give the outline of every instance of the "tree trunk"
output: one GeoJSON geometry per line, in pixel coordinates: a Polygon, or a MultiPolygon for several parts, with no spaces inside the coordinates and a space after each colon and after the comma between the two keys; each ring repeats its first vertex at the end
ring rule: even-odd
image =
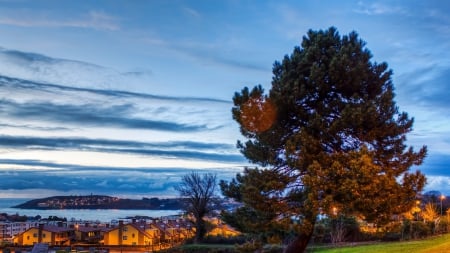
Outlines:
{"type": "Polygon", "coordinates": [[[284,251],[284,253],[301,253],[305,252],[307,246],[313,234],[313,230],[310,231],[310,232],[299,235],[288,245],[284,251]]]}
{"type": "Polygon", "coordinates": [[[196,233],[194,239],[194,243],[198,243],[202,242],[204,237],[206,233],[205,222],[202,218],[198,218],[196,222],[196,233]]]}

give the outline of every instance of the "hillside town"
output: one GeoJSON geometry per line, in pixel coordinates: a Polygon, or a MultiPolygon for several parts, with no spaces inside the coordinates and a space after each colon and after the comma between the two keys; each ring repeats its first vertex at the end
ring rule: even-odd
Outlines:
{"type": "Polygon", "coordinates": [[[36,207],[45,208],[65,208],[73,206],[76,207],[85,207],[102,205],[111,203],[119,201],[119,198],[115,197],[103,196],[80,196],[80,197],[60,199],[59,198],[49,199],[38,203],[36,207]]]}
{"type": "Polygon", "coordinates": [[[162,199],[154,197],[150,198],[134,199],[121,198],[103,195],[90,195],[68,196],[56,196],[38,199],[33,199],[24,203],[14,206],[15,208],[30,209],[134,209],[157,210],[163,209],[166,210],[179,210],[182,206],[182,200],[175,198],[162,199]]]}

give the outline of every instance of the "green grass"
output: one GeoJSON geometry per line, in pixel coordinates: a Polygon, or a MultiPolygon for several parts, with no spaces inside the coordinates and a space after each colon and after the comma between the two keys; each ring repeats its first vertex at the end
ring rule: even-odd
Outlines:
{"type": "Polygon", "coordinates": [[[368,253],[443,253],[450,252],[450,233],[445,235],[436,237],[424,240],[408,241],[401,242],[383,243],[378,243],[370,245],[356,246],[351,246],[331,248],[311,248],[306,252],[311,253],[361,253],[359,252],[368,253]]]}
{"type": "MultiPolygon", "coordinates": [[[[439,236],[422,240],[407,241],[399,242],[386,242],[355,246],[331,247],[312,247],[308,248],[307,253],[450,253],[450,233],[445,235],[439,236]]],[[[228,250],[233,253],[234,245],[226,244],[190,244],[178,247],[182,251],[175,251],[178,252],[209,252],[209,250],[228,250]]]]}

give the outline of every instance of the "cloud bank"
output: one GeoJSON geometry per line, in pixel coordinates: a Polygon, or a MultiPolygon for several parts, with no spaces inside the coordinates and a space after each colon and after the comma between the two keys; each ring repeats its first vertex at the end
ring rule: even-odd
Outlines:
{"type": "Polygon", "coordinates": [[[6,192],[26,192],[32,189],[40,189],[46,192],[64,192],[96,193],[120,195],[174,195],[173,186],[179,182],[182,175],[191,171],[213,172],[223,179],[230,178],[242,169],[245,160],[234,146],[239,135],[237,126],[232,123],[230,114],[231,102],[207,98],[177,97],[159,96],[135,92],[131,86],[126,89],[114,89],[110,86],[91,84],[75,78],[79,70],[81,75],[106,71],[102,67],[80,62],[56,59],[38,54],[1,50],[0,57],[6,70],[0,73],[0,171],[3,182],[0,189],[6,192]],[[75,73],[61,78],[70,68],[75,73]],[[62,84],[53,81],[60,80],[62,84]]]}

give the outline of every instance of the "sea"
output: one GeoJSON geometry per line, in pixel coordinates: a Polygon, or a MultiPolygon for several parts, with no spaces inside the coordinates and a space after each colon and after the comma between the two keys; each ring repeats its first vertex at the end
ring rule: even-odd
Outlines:
{"type": "Polygon", "coordinates": [[[182,214],[182,210],[128,210],[106,209],[66,209],[50,210],[28,209],[11,208],[14,206],[23,203],[31,199],[19,198],[0,198],[0,213],[6,213],[10,215],[18,214],[22,216],[35,217],[38,215],[43,218],[47,218],[50,216],[56,216],[61,218],[65,218],[69,221],[76,221],[80,220],[85,221],[98,221],[104,223],[108,223],[114,221],[126,219],[130,219],[130,217],[141,216],[146,216],[156,218],[182,214]]]}

